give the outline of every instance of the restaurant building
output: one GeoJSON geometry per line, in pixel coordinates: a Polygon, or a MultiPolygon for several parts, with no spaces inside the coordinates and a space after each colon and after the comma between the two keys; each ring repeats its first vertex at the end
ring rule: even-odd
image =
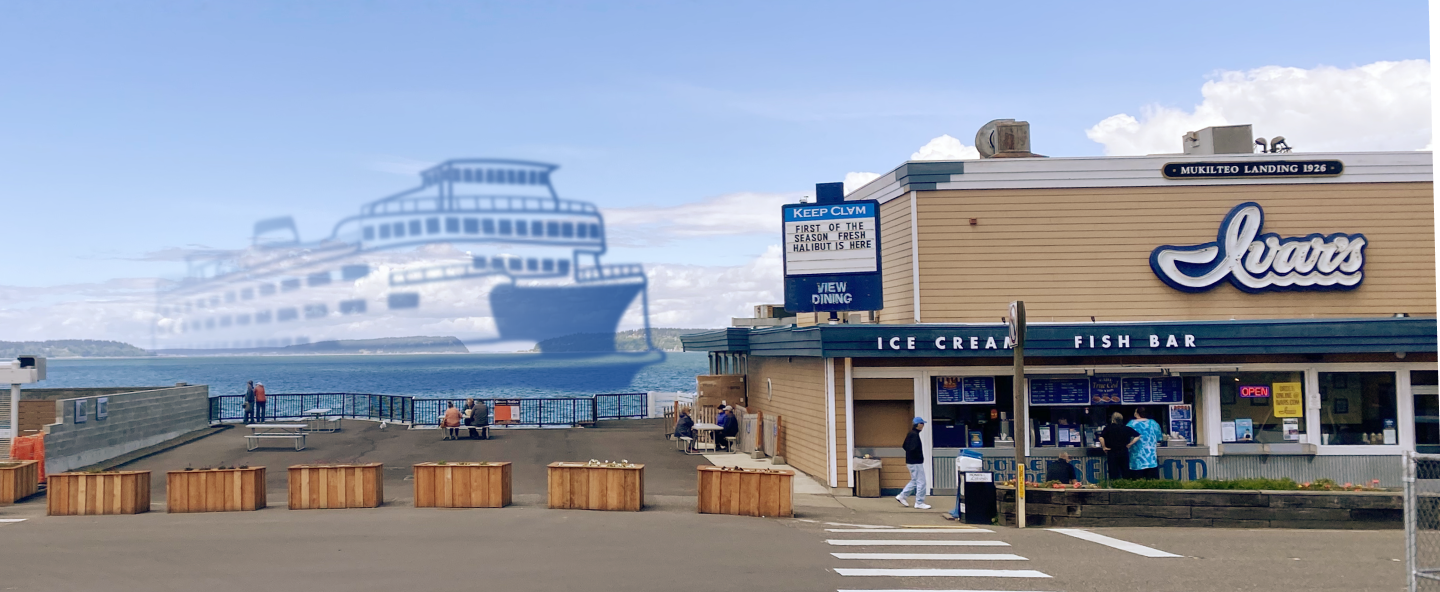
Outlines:
{"type": "Polygon", "coordinates": [[[839,491],[855,486],[849,460],[866,454],[883,459],[882,488],[894,492],[908,480],[900,447],[913,415],[928,419],[923,438],[933,490],[955,489],[954,459],[963,448],[977,448],[1000,478],[1013,477],[1016,442],[1028,449],[1027,475],[1067,450],[1087,483],[1104,479],[1104,461],[1093,440],[1113,412],[1145,407],[1169,436],[1158,451],[1162,477],[1179,479],[1265,477],[1399,485],[1404,450],[1440,452],[1440,392],[1437,388],[1435,222],[1430,152],[1253,153],[1249,126],[1226,126],[1185,135],[1184,153],[1133,157],[1046,158],[1030,154],[1025,137],[981,160],[906,163],[842,198],[878,201],[883,309],[840,315],[838,321],[801,313],[793,326],[732,328],[681,337],[687,351],[711,351],[713,372],[744,375],[747,410],[783,416],[786,461],[839,491]],[[1025,354],[1030,426],[1016,430],[1012,354],[1004,318],[1015,300],[1025,301],[1029,320],[1025,354]]]}

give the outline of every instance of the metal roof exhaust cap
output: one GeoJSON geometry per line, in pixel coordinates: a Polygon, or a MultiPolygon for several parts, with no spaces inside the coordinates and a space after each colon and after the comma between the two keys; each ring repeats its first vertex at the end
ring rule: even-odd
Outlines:
{"type": "Polygon", "coordinates": [[[985,124],[976,134],[975,145],[982,158],[1021,158],[1042,156],[1031,152],[1029,126],[1028,122],[1009,119],[997,119],[985,124]]]}

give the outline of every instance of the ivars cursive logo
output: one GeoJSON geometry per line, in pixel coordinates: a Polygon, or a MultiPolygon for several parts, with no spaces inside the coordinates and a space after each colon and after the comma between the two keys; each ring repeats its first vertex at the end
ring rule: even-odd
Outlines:
{"type": "Polygon", "coordinates": [[[1282,238],[1275,233],[1262,234],[1264,215],[1260,204],[1248,201],[1233,208],[1221,223],[1216,241],[1194,246],[1162,246],[1153,250],[1150,259],[1152,270],[1165,283],[1175,289],[1190,292],[1205,292],[1227,278],[1238,289],[1249,292],[1276,290],[1347,290],[1356,288],[1363,280],[1364,249],[1368,242],[1362,234],[1311,234],[1304,237],[1282,238]]]}

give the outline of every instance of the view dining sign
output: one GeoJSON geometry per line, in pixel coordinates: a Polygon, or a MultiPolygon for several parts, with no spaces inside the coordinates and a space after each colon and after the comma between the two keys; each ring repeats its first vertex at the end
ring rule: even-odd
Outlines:
{"type": "Polygon", "coordinates": [[[1338,233],[1327,235],[1315,233],[1302,237],[1283,238],[1275,233],[1263,233],[1264,215],[1260,204],[1249,202],[1234,207],[1220,225],[1216,241],[1192,246],[1161,246],[1152,251],[1150,262],[1153,271],[1167,286],[1187,292],[1205,292],[1227,279],[1238,289],[1252,293],[1283,290],[1347,290],[1357,288],[1363,280],[1364,250],[1368,243],[1364,235],[1338,233]]]}

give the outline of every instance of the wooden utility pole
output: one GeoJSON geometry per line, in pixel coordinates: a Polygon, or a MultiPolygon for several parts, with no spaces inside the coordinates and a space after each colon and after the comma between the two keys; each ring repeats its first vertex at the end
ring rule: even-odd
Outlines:
{"type": "Polygon", "coordinates": [[[1024,347],[1026,336],[1025,308],[1023,301],[1013,301],[1010,306],[1008,322],[1013,349],[1014,369],[1013,391],[1015,415],[1014,435],[1016,472],[1016,523],[1018,528],[1026,527],[1025,504],[1025,481],[1026,447],[1028,443],[1028,400],[1025,394],[1024,347]]]}

